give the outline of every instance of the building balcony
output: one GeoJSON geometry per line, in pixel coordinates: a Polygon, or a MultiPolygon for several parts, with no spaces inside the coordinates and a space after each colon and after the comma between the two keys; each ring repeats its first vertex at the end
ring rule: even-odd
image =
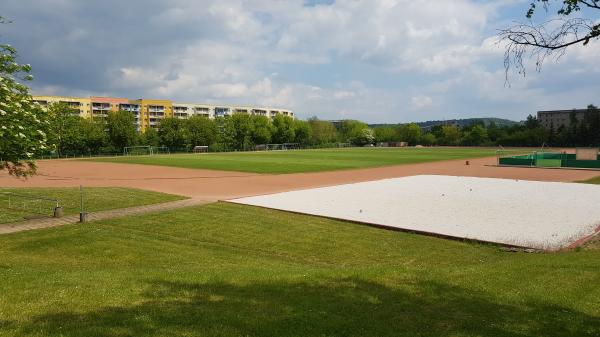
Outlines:
{"type": "Polygon", "coordinates": [[[148,107],[148,111],[151,112],[155,112],[160,113],[160,112],[164,113],[165,112],[165,108],[163,107],[148,107]]]}

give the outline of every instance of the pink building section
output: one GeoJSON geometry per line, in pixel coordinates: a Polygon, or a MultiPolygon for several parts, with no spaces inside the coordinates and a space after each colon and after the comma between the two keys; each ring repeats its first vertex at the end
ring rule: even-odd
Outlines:
{"type": "Polygon", "coordinates": [[[121,98],[101,97],[90,97],[92,103],[110,103],[111,105],[126,104],[130,101],[129,100],[125,98],[121,98]]]}

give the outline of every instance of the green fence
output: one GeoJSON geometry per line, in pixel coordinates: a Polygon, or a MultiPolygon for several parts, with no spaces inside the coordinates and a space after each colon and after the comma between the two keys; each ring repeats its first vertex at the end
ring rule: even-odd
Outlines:
{"type": "Polygon", "coordinates": [[[499,158],[498,163],[500,165],[515,166],[543,167],[584,168],[600,169],[600,153],[598,156],[598,160],[576,160],[576,154],[554,153],[536,153],[531,154],[499,158]]]}
{"type": "Polygon", "coordinates": [[[562,160],[560,159],[536,159],[536,163],[535,165],[539,167],[562,167],[562,160]]]}
{"type": "Polygon", "coordinates": [[[504,158],[500,158],[499,160],[499,164],[501,165],[522,166],[534,166],[534,159],[530,159],[514,157],[508,157],[504,158]]]}
{"type": "Polygon", "coordinates": [[[585,168],[596,168],[600,169],[600,160],[563,160],[561,166],[564,167],[585,168]]]}

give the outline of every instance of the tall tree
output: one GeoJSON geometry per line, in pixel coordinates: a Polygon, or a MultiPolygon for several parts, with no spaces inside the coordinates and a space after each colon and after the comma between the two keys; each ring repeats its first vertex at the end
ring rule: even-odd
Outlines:
{"type": "Polygon", "coordinates": [[[192,116],[186,123],[189,142],[191,146],[207,146],[212,144],[216,141],[217,133],[217,127],[216,123],[212,120],[206,117],[200,116],[192,116]]]}
{"type": "Polygon", "coordinates": [[[600,39],[600,24],[596,18],[585,18],[586,15],[592,16],[600,14],[600,0],[532,0],[530,6],[525,15],[529,22],[525,23],[518,23],[499,32],[499,39],[505,46],[504,63],[508,80],[509,71],[513,66],[518,73],[525,75],[526,69],[524,62],[524,56],[530,56],[535,59],[535,65],[539,72],[545,60],[550,57],[560,58],[570,46],[586,46],[589,42],[600,39]],[[555,8],[558,18],[544,21],[538,24],[531,21],[539,11],[541,6],[546,12],[555,8]],[[552,5],[558,4],[557,8],[552,5]]]}
{"type": "Polygon", "coordinates": [[[460,131],[458,127],[454,125],[443,125],[442,127],[441,134],[442,136],[438,143],[449,146],[454,146],[459,144],[461,136],[460,131]]]}
{"type": "Polygon", "coordinates": [[[345,120],[340,124],[339,132],[341,140],[345,142],[349,142],[354,144],[356,139],[363,137],[364,133],[363,132],[364,129],[368,129],[368,125],[362,122],[354,120],[345,120]]]}
{"type": "Polygon", "coordinates": [[[311,129],[311,144],[316,145],[320,144],[324,144],[336,142],[338,136],[337,131],[335,127],[332,122],[320,120],[316,117],[313,117],[308,120],[308,123],[311,129]]]}
{"type": "Polygon", "coordinates": [[[414,145],[419,144],[422,131],[420,127],[415,123],[410,124],[401,126],[398,130],[399,134],[399,138],[403,141],[408,142],[409,145],[414,145]]]}
{"type": "Polygon", "coordinates": [[[294,119],[288,116],[276,115],[272,121],[272,141],[278,144],[287,143],[291,143],[295,141],[294,119]]]}
{"type": "Polygon", "coordinates": [[[234,114],[233,116],[229,117],[233,124],[235,130],[234,141],[234,148],[240,150],[245,150],[254,148],[254,144],[252,138],[253,128],[254,126],[250,115],[246,114],[234,114]]]}
{"type": "Polygon", "coordinates": [[[234,124],[231,118],[227,116],[223,117],[215,117],[215,123],[217,124],[217,128],[218,132],[217,139],[218,150],[223,151],[230,151],[235,149],[235,142],[236,132],[234,124]]]}
{"type": "Polygon", "coordinates": [[[171,117],[168,117],[161,120],[159,128],[158,133],[160,140],[161,145],[165,146],[172,150],[183,149],[187,147],[187,132],[185,122],[185,120],[175,118],[171,117]]]}
{"type": "Polygon", "coordinates": [[[398,139],[398,135],[395,128],[393,127],[375,127],[374,130],[376,142],[392,142],[397,140],[398,139]]]}
{"type": "Polygon", "coordinates": [[[153,146],[159,146],[160,144],[160,137],[157,130],[154,128],[149,128],[143,132],[140,137],[140,142],[142,145],[153,146]]]}
{"type": "Polygon", "coordinates": [[[107,142],[107,135],[105,131],[105,123],[102,121],[95,121],[91,119],[83,118],[79,118],[78,123],[78,129],[82,136],[82,142],[81,153],[94,154],[98,154],[101,150],[101,148],[105,146],[107,142]]]}
{"type": "MultiPolygon", "coordinates": [[[[28,64],[23,65],[16,62],[17,53],[15,49],[8,45],[0,45],[0,170],[7,170],[9,174],[16,176],[29,176],[36,172],[35,156],[44,153],[47,149],[47,138],[48,122],[46,113],[32,101],[28,87],[19,81],[32,81],[31,68],[28,64]]],[[[4,21],[0,16],[0,24],[4,21]]]]}
{"type": "Polygon", "coordinates": [[[269,119],[265,116],[261,116],[255,115],[252,119],[253,126],[252,131],[252,141],[256,144],[268,144],[271,140],[271,127],[269,119]]]}
{"type": "Polygon", "coordinates": [[[295,136],[294,142],[297,143],[304,145],[308,144],[311,138],[312,134],[312,130],[309,125],[308,122],[300,120],[294,120],[293,124],[295,136]]]}
{"type": "Polygon", "coordinates": [[[114,112],[110,112],[106,119],[106,125],[108,133],[108,138],[115,151],[122,151],[125,147],[133,145],[135,143],[137,136],[136,128],[134,122],[134,118],[132,114],[126,111],[118,111],[114,112]]]}
{"type": "Polygon", "coordinates": [[[50,123],[48,137],[50,142],[54,147],[59,156],[69,153],[79,152],[79,151],[83,146],[83,135],[79,127],[80,116],[78,111],[69,107],[66,103],[54,103],[49,105],[48,110],[48,116],[50,123]]]}

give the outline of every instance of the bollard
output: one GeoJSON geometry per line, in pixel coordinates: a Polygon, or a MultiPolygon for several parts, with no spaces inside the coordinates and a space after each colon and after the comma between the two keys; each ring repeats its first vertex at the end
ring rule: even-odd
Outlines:
{"type": "Polygon", "coordinates": [[[53,217],[56,218],[61,218],[63,216],[64,212],[63,213],[63,208],[59,206],[58,206],[54,208],[54,213],[53,217]]]}
{"type": "Polygon", "coordinates": [[[468,160],[465,162],[465,166],[466,164],[467,166],[471,164],[470,163],[468,160]]]}
{"type": "Polygon", "coordinates": [[[83,223],[85,223],[87,220],[88,213],[82,212],[80,212],[80,221],[78,222],[83,223]]]}

